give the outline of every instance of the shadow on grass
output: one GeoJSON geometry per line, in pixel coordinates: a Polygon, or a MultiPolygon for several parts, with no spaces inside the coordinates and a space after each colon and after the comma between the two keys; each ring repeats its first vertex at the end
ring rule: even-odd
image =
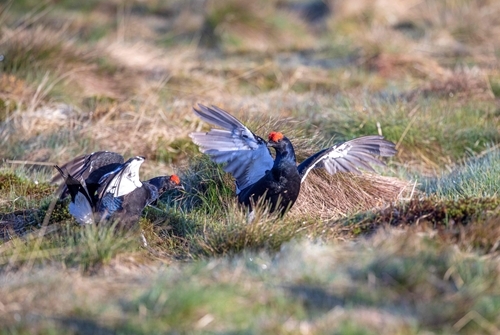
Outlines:
{"type": "Polygon", "coordinates": [[[337,306],[343,306],[345,303],[345,298],[333,294],[327,291],[325,288],[318,286],[303,284],[295,284],[284,287],[287,293],[294,298],[298,299],[302,303],[306,310],[311,312],[318,311],[324,312],[332,309],[337,306]]]}
{"type": "Polygon", "coordinates": [[[107,327],[101,324],[96,320],[86,318],[70,317],[66,317],[54,318],[53,320],[57,322],[62,326],[64,331],[69,333],[78,334],[108,335],[118,334],[114,328],[107,327]]]}

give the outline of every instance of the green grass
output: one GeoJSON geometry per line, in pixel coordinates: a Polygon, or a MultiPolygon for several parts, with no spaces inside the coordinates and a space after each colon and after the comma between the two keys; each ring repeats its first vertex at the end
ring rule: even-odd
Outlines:
{"type": "MultiPolygon", "coordinates": [[[[148,280],[138,285],[136,276],[122,278],[120,285],[130,287],[127,295],[90,294],[79,304],[75,301],[68,302],[60,295],[53,297],[54,302],[64,302],[67,311],[64,317],[58,317],[49,309],[40,311],[39,301],[31,307],[40,317],[40,323],[24,314],[17,323],[10,313],[4,314],[7,326],[22,331],[22,323],[41,332],[51,328],[83,331],[91,324],[104,328],[113,328],[123,333],[190,332],[285,333],[303,327],[317,333],[334,330],[339,333],[403,333],[415,334],[426,331],[444,333],[455,332],[470,334],[484,331],[487,325],[494,326],[499,289],[497,281],[498,269],[491,259],[466,256],[456,249],[436,240],[410,234],[396,235],[381,233],[371,240],[349,246],[345,244],[321,245],[306,243],[290,243],[275,256],[264,253],[246,253],[239,256],[170,267],[157,274],[143,274],[143,278],[148,280]],[[474,316],[467,322],[467,313],[474,316]]],[[[53,268],[43,282],[24,276],[14,282],[3,284],[2,290],[10,290],[5,301],[9,302],[25,288],[35,283],[41,289],[56,285],[81,297],[77,286],[97,284],[103,279],[98,276],[86,277],[80,285],[61,275],[61,269],[53,268]]],[[[98,291],[104,293],[112,287],[100,287],[98,291]]]]}
{"type": "Polygon", "coordinates": [[[140,243],[139,235],[132,232],[126,232],[119,228],[116,224],[98,227],[94,226],[76,227],[75,222],[67,217],[66,220],[59,220],[56,226],[52,226],[56,232],[50,229],[47,235],[39,237],[37,233],[33,233],[26,238],[20,239],[14,239],[10,241],[10,248],[2,253],[0,260],[0,266],[7,271],[12,265],[16,267],[53,264],[76,268],[85,273],[91,273],[108,264],[120,253],[126,252],[132,254],[138,250],[140,243]]]}
{"type": "Polygon", "coordinates": [[[424,191],[429,194],[435,194],[441,197],[456,199],[471,197],[498,197],[499,193],[500,177],[500,151],[496,149],[479,158],[472,158],[457,167],[451,172],[435,178],[424,179],[423,186],[424,191]]]}
{"type": "Polygon", "coordinates": [[[250,4],[240,0],[218,3],[133,1],[123,4],[94,1],[79,3],[73,0],[38,2],[23,0],[0,5],[0,82],[0,239],[0,334],[215,334],[471,334],[499,332],[500,293],[498,266],[500,231],[500,177],[498,84],[498,10],[495,1],[427,0],[409,8],[396,2],[393,8],[357,0],[349,8],[338,2],[329,18],[315,26],[304,23],[285,1],[250,4]],[[310,175],[293,210],[282,218],[267,213],[265,206],[257,206],[255,221],[249,223],[246,210],[236,203],[233,178],[197,150],[188,133],[210,129],[191,112],[196,103],[219,106],[233,114],[263,139],[271,131],[282,131],[293,143],[300,161],[326,146],[356,137],[380,133],[398,145],[398,154],[377,170],[378,175],[310,175]],[[177,172],[186,190],[166,193],[155,205],[146,208],[136,230],[124,231],[116,224],[80,227],[68,212],[68,200],[53,202],[56,186],[48,183],[55,170],[50,166],[98,149],[148,157],[141,169],[141,179],[177,172]],[[42,224],[52,204],[54,208],[45,228],[42,224]]]}
{"type": "Polygon", "coordinates": [[[422,154],[437,167],[456,161],[468,154],[478,154],[487,149],[493,143],[497,143],[500,139],[496,123],[498,118],[495,106],[491,102],[481,103],[467,103],[457,106],[455,101],[432,98],[420,100],[416,103],[407,103],[398,100],[384,100],[369,94],[362,102],[348,97],[337,96],[329,107],[315,106],[297,112],[298,118],[308,117],[307,121],[312,130],[319,133],[326,138],[333,137],[338,141],[346,140],[363,135],[379,133],[379,123],[380,129],[386,138],[396,143],[401,142],[400,155],[410,158],[421,158],[422,154]]]}

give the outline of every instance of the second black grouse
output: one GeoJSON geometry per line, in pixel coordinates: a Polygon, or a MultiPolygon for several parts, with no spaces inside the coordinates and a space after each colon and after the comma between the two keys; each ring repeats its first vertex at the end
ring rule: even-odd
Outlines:
{"type": "Polygon", "coordinates": [[[270,205],[270,212],[278,210],[283,214],[293,206],[299,194],[301,186],[310,171],[316,168],[323,168],[332,175],[338,172],[347,172],[360,173],[359,168],[374,171],[370,164],[385,165],[374,156],[392,156],[397,152],[394,143],[386,140],[381,136],[364,136],[321,150],[297,165],[296,158],[293,146],[289,139],[279,132],[270,132],[267,142],[253,133],[238,120],[223,110],[215,106],[209,107],[199,104],[199,108],[194,108],[194,113],[202,120],[223,129],[212,129],[208,132],[197,132],[189,134],[193,142],[199,146],[201,151],[210,156],[213,161],[224,165],[224,170],[232,174],[236,180],[236,192],[238,196],[238,201],[250,208],[255,203],[263,196],[270,205]],[[271,156],[269,148],[274,148],[276,153],[275,159],[271,156]]]}

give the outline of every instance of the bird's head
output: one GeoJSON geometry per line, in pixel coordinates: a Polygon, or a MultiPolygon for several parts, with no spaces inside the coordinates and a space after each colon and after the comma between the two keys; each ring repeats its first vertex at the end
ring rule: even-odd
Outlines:
{"type": "Polygon", "coordinates": [[[169,181],[170,189],[184,189],[180,181],[180,178],[176,175],[174,174],[170,176],[169,181]]]}
{"type": "Polygon", "coordinates": [[[271,132],[268,137],[267,147],[271,147],[275,149],[276,153],[276,158],[275,163],[285,160],[286,161],[291,161],[295,162],[296,159],[294,150],[291,142],[280,132],[271,132]]]}
{"type": "Polygon", "coordinates": [[[269,147],[280,148],[283,144],[284,135],[280,132],[271,132],[268,137],[268,141],[267,146],[269,147]]]}
{"type": "Polygon", "coordinates": [[[169,190],[176,189],[183,189],[183,187],[180,182],[180,178],[176,175],[173,175],[169,176],[159,176],[151,179],[147,181],[146,182],[154,186],[158,191],[159,195],[160,195],[169,190]]]}

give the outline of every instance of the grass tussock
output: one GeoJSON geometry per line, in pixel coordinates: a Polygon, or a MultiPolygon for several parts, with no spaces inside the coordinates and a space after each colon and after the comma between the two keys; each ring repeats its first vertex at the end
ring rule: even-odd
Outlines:
{"type": "Polygon", "coordinates": [[[16,0],[0,5],[0,233],[0,321],[3,332],[24,334],[69,333],[261,333],[342,334],[499,333],[498,277],[499,216],[498,101],[499,5],[493,0],[370,1],[366,0],[297,3],[291,0],[250,3],[240,0],[222,2],[174,1],[89,2],[16,0]],[[363,175],[311,173],[293,210],[283,217],[272,216],[259,206],[251,223],[245,210],[237,205],[232,177],[200,153],[187,134],[210,128],[190,112],[195,103],[213,104],[229,111],[263,139],[271,131],[282,131],[294,144],[299,161],[327,146],[363,135],[380,134],[397,144],[398,153],[378,175],[363,175]],[[68,213],[67,202],[57,202],[46,227],[43,223],[53,198],[54,187],[46,184],[54,172],[50,166],[96,150],[113,150],[126,156],[143,155],[148,158],[141,168],[141,180],[175,172],[180,175],[186,191],[166,193],[156,204],[147,208],[139,224],[147,244],[136,231],[123,231],[112,225],[79,227],[68,213]]]}
{"type": "Polygon", "coordinates": [[[413,186],[410,182],[392,177],[385,177],[377,175],[365,174],[359,176],[350,174],[339,174],[331,176],[324,172],[312,172],[302,187],[296,206],[291,211],[291,215],[308,216],[325,219],[329,219],[381,206],[385,204],[394,202],[406,197],[410,197],[412,192],[413,186]]]}
{"type": "Polygon", "coordinates": [[[256,204],[253,220],[248,217],[248,211],[241,209],[235,202],[232,207],[231,205],[219,222],[205,222],[203,225],[203,234],[194,236],[192,247],[195,254],[209,256],[231,254],[236,254],[246,250],[264,250],[275,251],[279,250],[282,245],[294,238],[300,237],[305,230],[309,223],[296,220],[285,220],[279,217],[275,214],[269,214],[263,204],[256,204]]]}

